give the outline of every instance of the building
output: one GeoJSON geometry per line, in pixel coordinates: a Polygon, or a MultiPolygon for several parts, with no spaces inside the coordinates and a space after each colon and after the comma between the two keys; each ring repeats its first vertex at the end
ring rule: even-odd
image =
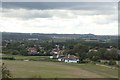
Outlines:
{"type": "Polygon", "coordinates": [[[86,38],[85,40],[84,38],[84,41],[89,42],[99,42],[99,40],[97,39],[90,39],[86,38]]]}
{"type": "Polygon", "coordinates": [[[90,49],[89,52],[98,52],[98,50],[96,49],[90,49]]]}
{"type": "Polygon", "coordinates": [[[37,54],[37,49],[33,47],[32,48],[28,48],[27,50],[29,55],[30,54],[37,54]]]}
{"type": "Polygon", "coordinates": [[[60,61],[68,63],[78,63],[79,61],[79,57],[73,55],[69,55],[67,56],[63,56],[62,58],[62,56],[58,58],[58,61],[60,61]]]}
{"type": "Polygon", "coordinates": [[[37,38],[28,38],[28,40],[34,40],[32,41],[36,40],[40,40],[37,38]]]}
{"type": "Polygon", "coordinates": [[[54,48],[51,52],[50,54],[53,55],[49,57],[51,58],[55,58],[57,59],[62,55],[63,55],[64,50],[60,50],[58,46],[57,44],[57,48],[54,48]]]}

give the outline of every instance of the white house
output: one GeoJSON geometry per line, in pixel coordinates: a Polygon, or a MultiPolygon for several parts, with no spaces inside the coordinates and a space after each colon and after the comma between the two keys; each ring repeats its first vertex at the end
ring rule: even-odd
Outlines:
{"type": "Polygon", "coordinates": [[[58,58],[58,61],[62,61],[62,58],[58,58]]]}
{"type": "Polygon", "coordinates": [[[65,59],[65,61],[63,62],[70,63],[78,63],[79,59],[75,60],[65,59]]]}
{"type": "Polygon", "coordinates": [[[59,56],[58,61],[62,61],[68,63],[78,63],[79,59],[79,58],[73,55],[69,55],[64,57],[60,57],[59,56]]]}

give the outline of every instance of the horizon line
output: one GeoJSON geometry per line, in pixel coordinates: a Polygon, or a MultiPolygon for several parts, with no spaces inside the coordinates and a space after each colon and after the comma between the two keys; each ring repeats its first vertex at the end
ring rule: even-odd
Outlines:
{"type": "Polygon", "coordinates": [[[5,33],[18,33],[31,34],[73,34],[77,35],[82,34],[83,35],[88,34],[97,35],[101,36],[99,35],[106,36],[113,35],[114,36],[118,36],[120,34],[100,34],[88,33],[40,33],[36,32],[38,33],[33,32],[29,33],[31,32],[12,32],[0,31],[0,32],[5,33]]]}

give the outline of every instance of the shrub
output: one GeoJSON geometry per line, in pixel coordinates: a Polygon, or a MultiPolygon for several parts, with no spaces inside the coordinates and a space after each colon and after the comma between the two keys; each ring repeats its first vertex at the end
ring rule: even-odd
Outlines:
{"type": "Polygon", "coordinates": [[[8,78],[6,79],[12,78],[11,72],[9,71],[4,63],[2,63],[2,78],[8,78]]]}
{"type": "Polygon", "coordinates": [[[104,64],[108,64],[108,62],[106,61],[104,62],[102,63],[104,64]]]}
{"type": "Polygon", "coordinates": [[[116,62],[112,60],[110,60],[108,64],[111,65],[116,65],[116,62]]]}
{"type": "Polygon", "coordinates": [[[3,60],[15,60],[15,58],[13,57],[2,57],[3,60]]]}

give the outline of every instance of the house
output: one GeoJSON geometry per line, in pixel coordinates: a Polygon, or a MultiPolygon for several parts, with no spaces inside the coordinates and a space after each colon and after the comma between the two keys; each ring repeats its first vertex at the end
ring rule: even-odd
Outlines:
{"type": "Polygon", "coordinates": [[[49,57],[51,58],[56,58],[57,59],[63,54],[64,50],[62,50],[55,48],[55,50],[54,48],[50,54],[53,55],[49,57]]]}
{"type": "Polygon", "coordinates": [[[65,56],[61,57],[60,58],[59,56],[58,61],[60,61],[68,63],[78,63],[79,59],[79,57],[73,55],[69,55],[67,56],[63,57],[65,56]]]}
{"type": "Polygon", "coordinates": [[[60,61],[64,62],[65,59],[64,58],[65,56],[64,55],[60,55],[58,59],[58,61],[60,61]]]}
{"type": "Polygon", "coordinates": [[[111,51],[113,49],[107,48],[107,51],[111,51]]]}
{"type": "Polygon", "coordinates": [[[59,56],[59,51],[54,50],[51,52],[52,56],[51,58],[58,58],[59,56]]]}
{"type": "Polygon", "coordinates": [[[89,42],[99,42],[99,40],[97,39],[90,39],[86,38],[85,40],[84,38],[84,41],[89,42]]]}
{"type": "Polygon", "coordinates": [[[27,49],[29,55],[30,54],[37,54],[37,49],[33,47],[27,49]]]}
{"type": "Polygon", "coordinates": [[[37,38],[28,38],[29,41],[33,40],[34,41],[40,40],[37,38]]]}
{"type": "Polygon", "coordinates": [[[96,52],[99,50],[95,49],[90,49],[89,52],[93,52],[91,51],[96,52]]]}
{"type": "Polygon", "coordinates": [[[59,52],[55,52],[52,56],[54,57],[51,58],[56,58],[56,59],[60,57],[60,56],[59,52]]]}

